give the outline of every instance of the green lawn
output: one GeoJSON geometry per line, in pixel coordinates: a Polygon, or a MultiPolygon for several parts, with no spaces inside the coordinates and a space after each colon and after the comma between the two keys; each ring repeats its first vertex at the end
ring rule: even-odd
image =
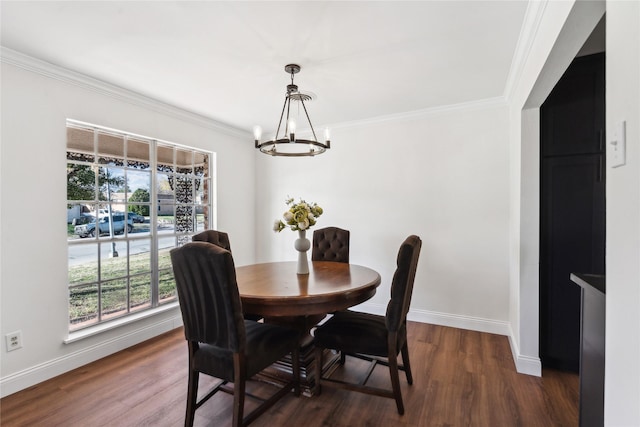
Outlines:
{"type": "MultiPolygon", "coordinates": [[[[98,302],[100,297],[102,308],[102,316],[127,311],[127,257],[103,259],[101,265],[103,282],[99,294],[97,282],[71,288],[69,297],[70,324],[77,324],[98,317],[98,302]]],[[[133,255],[129,256],[130,282],[129,309],[134,310],[149,305],[151,301],[151,277],[149,257],[148,253],[133,255]]],[[[169,249],[159,252],[159,301],[175,297],[175,282],[173,278],[169,253],[169,249]]],[[[69,283],[80,283],[95,282],[97,275],[95,263],[69,267],[69,283]]]]}

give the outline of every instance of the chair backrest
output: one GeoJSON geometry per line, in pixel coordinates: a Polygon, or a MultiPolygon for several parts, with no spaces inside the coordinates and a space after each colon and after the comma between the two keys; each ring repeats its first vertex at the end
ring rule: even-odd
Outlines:
{"type": "Polygon", "coordinates": [[[221,231],[213,230],[206,230],[193,236],[192,237],[192,241],[201,241],[211,243],[221,247],[231,252],[230,241],[227,233],[221,231]]]}
{"type": "Polygon", "coordinates": [[[246,335],[240,297],[237,285],[233,259],[230,252],[214,244],[203,242],[191,242],[170,252],[184,326],[185,338],[190,341],[209,344],[236,352],[244,351],[246,335]]]}
{"type": "Polygon", "coordinates": [[[400,327],[404,325],[410,304],[420,251],[422,243],[421,239],[415,235],[411,235],[405,239],[399,250],[397,258],[397,268],[394,274],[391,287],[391,298],[388,304],[386,314],[386,326],[389,331],[398,331],[400,327]]]}
{"type": "Polygon", "coordinates": [[[321,229],[315,230],[313,236],[312,261],[331,261],[349,263],[349,245],[350,231],[335,227],[327,227],[321,229]]]}

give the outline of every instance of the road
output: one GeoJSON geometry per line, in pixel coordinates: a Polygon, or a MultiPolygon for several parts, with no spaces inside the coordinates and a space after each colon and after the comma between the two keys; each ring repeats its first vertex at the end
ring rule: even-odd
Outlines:
{"type": "MultiPolygon", "coordinates": [[[[93,262],[97,261],[97,245],[93,244],[74,244],[68,246],[68,258],[70,266],[93,262]]],[[[147,238],[136,239],[130,240],[129,245],[130,255],[133,255],[150,251],[151,240],[147,238]]],[[[175,246],[175,236],[171,235],[159,238],[159,248],[171,248],[175,246]]],[[[116,241],[116,250],[122,256],[126,254],[127,241],[116,241]]],[[[107,241],[102,241],[102,251],[111,252],[111,242],[107,241]]],[[[142,231],[133,233],[137,237],[149,237],[149,231],[142,231]]],[[[95,242],[95,238],[88,238],[86,239],[81,239],[83,243],[95,242]]]]}

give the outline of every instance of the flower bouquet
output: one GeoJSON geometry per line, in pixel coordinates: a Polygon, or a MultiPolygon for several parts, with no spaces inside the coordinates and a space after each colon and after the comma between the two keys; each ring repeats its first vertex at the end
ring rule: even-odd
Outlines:
{"type": "Polygon", "coordinates": [[[288,227],[293,231],[303,231],[315,225],[317,218],[321,216],[323,212],[323,209],[315,203],[308,203],[300,198],[299,203],[294,203],[294,198],[288,198],[285,203],[290,207],[283,215],[284,222],[281,220],[276,220],[273,228],[275,232],[279,232],[288,227]]]}

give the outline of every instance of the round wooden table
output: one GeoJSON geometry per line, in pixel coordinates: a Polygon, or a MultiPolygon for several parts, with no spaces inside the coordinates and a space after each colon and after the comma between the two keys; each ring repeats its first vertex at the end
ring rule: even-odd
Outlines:
{"type": "MultiPolygon", "coordinates": [[[[300,358],[301,374],[300,382],[303,394],[310,396],[313,392],[316,373],[314,363],[311,329],[329,313],[348,308],[370,299],[374,294],[381,281],[380,275],[374,270],[358,265],[337,262],[313,261],[309,263],[309,274],[303,275],[296,274],[296,261],[255,264],[236,267],[236,278],[244,312],[264,316],[265,322],[279,324],[298,329],[301,334],[300,358]]],[[[271,380],[277,380],[291,376],[291,361],[286,358],[262,372],[271,380]]],[[[324,361],[333,363],[336,359],[325,355],[324,361]]]]}
{"type": "Polygon", "coordinates": [[[306,275],[296,275],[296,261],[255,264],[235,268],[237,281],[244,312],[269,317],[291,317],[315,315],[326,315],[326,313],[342,310],[370,299],[374,294],[381,281],[380,276],[376,271],[362,266],[344,263],[320,261],[309,262],[310,273],[306,275]]]}

